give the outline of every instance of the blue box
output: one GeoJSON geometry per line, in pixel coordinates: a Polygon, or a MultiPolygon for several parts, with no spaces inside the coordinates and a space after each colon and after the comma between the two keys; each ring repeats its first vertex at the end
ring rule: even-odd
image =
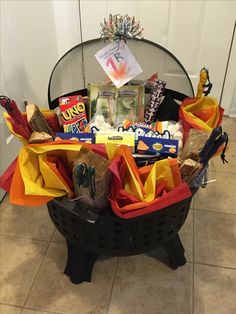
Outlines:
{"type": "Polygon", "coordinates": [[[86,142],[94,144],[95,142],[95,134],[93,133],[56,133],[56,136],[61,138],[62,139],[68,140],[71,139],[76,138],[81,142],[86,142]]]}
{"type": "Polygon", "coordinates": [[[168,155],[174,157],[176,157],[178,153],[178,140],[160,138],[148,137],[143,136],[139,136],[138,138],[137,145],[137,152],[144,153],[149,153],[154,154],[158,153],[168,155]]]}

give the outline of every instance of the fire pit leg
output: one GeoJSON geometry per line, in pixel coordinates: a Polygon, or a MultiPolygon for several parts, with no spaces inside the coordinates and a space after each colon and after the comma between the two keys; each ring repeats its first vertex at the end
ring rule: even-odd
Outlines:
{"type": "Polygon", "coordinates": [[[174,269],[176,269],[180,266],[184,265],[186,263],[186,259],[184,254],[185,252],[185,250],[182,244],[178,234],[177,234],[173,236],[165,246],[166,251],[170,262],[170,267],[174,269]]]}
{"type": "Polygon", "coordinates": [[[83,249],[77,245],[66,240],[68,252],[67,263],[65,268],[64,273],[69,276],[72,283],[77,284],[81,283],[85,281],[90,282],[94,264],[98,256],[97,254],[88,251],[83,249]]]}

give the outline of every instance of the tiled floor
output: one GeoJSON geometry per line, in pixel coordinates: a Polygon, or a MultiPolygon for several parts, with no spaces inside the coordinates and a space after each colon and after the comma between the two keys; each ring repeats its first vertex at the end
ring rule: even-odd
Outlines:
{"type": "Polygon", "coordinates": [[[224,125],[231,138],[228,154],[229,165],[222,165],[219,160],[211,162],[210,173],[210,178],[216,178],[216,183],[210,183],[206,189],[201,189],[195,197],[186,222],[180,234],[181,238],[186,250],[187,264],[174,272],[153,257],[143,255],[120,258],[104,258],[96,262],[91,283],[84,283],[80,285],[73,285],[63,273],[66,260],[66,248],[62,236],[56,232],[49,218],[46,208],[25,208],[9,205],[7,197],[1,205],[1,223],[0,234],[1,264],[0,268],[1,274],[0,314],[54,314],[58,313],[89,314],[173,314],[236,314],[236,235],[236,155],[236,120],[225,118],[224,125]]]}

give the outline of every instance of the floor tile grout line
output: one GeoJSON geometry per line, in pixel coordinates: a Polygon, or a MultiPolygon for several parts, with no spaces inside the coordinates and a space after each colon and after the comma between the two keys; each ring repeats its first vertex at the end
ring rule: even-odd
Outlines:
{"type": "Polygon", "coordinates": [[[202,211],[214,213],[226,215],[230,215],[235,216],[236,214],[232,213],[228,213],[217,211],[205,209],[198,208],[194,208],[195,211],[202,211]]]}
{"type": "Polygon", "coordinates": [[[53,233],[52,240],[51,238],[51,243],[53,243],[62,244],[66,242],[66,237],[65,239],[64,235],[62,240],[54,240],[54,237],[57,231],[57,229],[56,227],[53,233]]]}
{"type": "Polygon", "coordinates": [[[20,305],[12,304],[10,303],[0,302],[0,305],[4,305],[14,307],[21,309],[23,307],[20,305]]]}
{"type": "Polygon", "coordinates": [[[223,266],[214,264],[210,264],[201,262],[194,262],[195,265],[207,266],[212,267],[220,268],[225,269],[232,270],[236,271],[236,267],[223,266]]]}
{"type": "Polygon", "coordinates": [[[232,173],[232,171],[228,170],[229,171],[224,170],[226,171],[222,170],[209,170],[209,173],[213,174],[215,173],[219,173],[223,174],[221,173],[229,174],[233,176],[236,176],[236,173],[232,173]]]}
{"type": "Polygon", "coordinates": [[[117,260],[114,274],[111,286],[108,300],[106,308],[106,312],[104,313],[108,314],[108,313],[110,306],[112,294],[114,286],[117,273],[118,269],[119,261],[120,258],[118,256],[117,260]]]}
{"type": "MultiPolygon", "coordinates": [[[[66,243],[62,241],[58,241],[52,240],[51,243],[58,244],[64,244],[66,243]]],[[[65,241],[66,241],[66,240],[65,239],[65,241]]]]}
{"type": "Polygon", "coordinates": [[[214,264],[210,264],[202,262],[195,262],[187,260],[186,264],[187,263],[188,264],[192,264],[206,266],[220,268],[232,270],[236,270],[236,267],[223,266],[214,264]]]}
{"type": "Polygon", "coordinates": [[[57,228],[56,230],[56,226],[50,239],[51,244],[53,241],[54,243],[53,239],[55,235],[57,228]]]}
{"type": "Polygon", "coordinates": [[[218,171],[209,170],[209,173],[214,174],[214,173],[217,174],[215,173],[224,174],[229,174],[235,176],[236,176],[236,173],[232,173],[230,170],[226,171],[216,170],[218,171]]]}
{"type": "MultiPolygon", "coordinates": [[[[219,170],[219,168],[217,166],[217,165],[210,163],[211,168],[209,168],[209,173],[218,173],[216,172],[225,173],[229,173],[233,175],[234,176],[236,176],[236,172],[233,172],[229,170],[226,170],[222,169],[224,170],[219,170]],[[216,168],[218,169],[214,169],[213,169],[213,167],[216,168]]],[[[222,167],[227,167],[227,164],[225,165],[222,164],[222,167]]]]}
{"type": "Polygon", "coordinates": [[[21,236],[8,234],[2,233],[0,233],[0,237],[4,237],[15,238],[26,240],[30,240],[44,242],[51,242],[51,240],[50,239],[52,238],[48,239],[49,240],[41,239],[33,238],[21,236]]]}
{"type": "Polygon", "coordinates": [[[52,310],[52,312],[50,309],[50,311],[42,309],[32,307],[26,306],[27,307],[23,307],[22,312],[26,309],[26,310],[39,311],[39,312],[43,311],[44,313],[55,314],[66,314],[66,312],[56,312],[52,310]]]}
{"type": "Polygon", "coordinates": [[[19,313],[21,314],[28,300],[29,296],[31,293],[37,277],[39,273],[39,272],[41,269],[41,267],[45,259],[47,253],[49,249],[49,247],[51,243],[49,242],[46,249],[45,253],[39,266],[34,277],[31,285],[29,289],[28,293],[24,302],[22,311],[19,313]]]}
{"type": "MultiPolygon", "coordinates": [[[[46,247],[45,253],[39,266],[33,279],[32,283],[30,287],[24,303],[23,305],[23,309],[24,308],[32,291],[34,285],[36,281],[38,275],[41,269],[43,263],[49,250],[49,248],[51,244],[51,242],[55,233],[55,229],[50,238],[50,242],[48,242],[47,249],[46,247]]],[[[22,309],[21,313],[23,311],[22,309]]]]}

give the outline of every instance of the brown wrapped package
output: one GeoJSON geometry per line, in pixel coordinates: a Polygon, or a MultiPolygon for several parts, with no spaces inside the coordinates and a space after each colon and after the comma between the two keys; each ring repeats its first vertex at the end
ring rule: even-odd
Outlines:
{"type": "Polygon", "coordinates": [[[30,144],[41,143],[51,142],[53,140],[52,136],[44,132],[33,132],[30,137],[29,142],[30,144]]]}
{"type": "Polygon", "coordinates": [[[33,131],[40,132],[44,132],[51,135],[54,139],[55,135],[53,131],[52,131],[43,115],[37,105],[31,104],[26,106],[27,120],[33,131]]]}
{"type": "Polygon", "coordinates": [[[73,172],[73,179],[75,190],[76,197],[80,200],[81,203],[90,207],[95,208],[104,208],[108,206],[109,203],[108,198],[107,199],[110,180],[110,174],[108,170],[109,164],[110,166],[110,161],[91,151],[86,148],[82,148],[80,151],[76,160],[74,163],[73,172]]]}

